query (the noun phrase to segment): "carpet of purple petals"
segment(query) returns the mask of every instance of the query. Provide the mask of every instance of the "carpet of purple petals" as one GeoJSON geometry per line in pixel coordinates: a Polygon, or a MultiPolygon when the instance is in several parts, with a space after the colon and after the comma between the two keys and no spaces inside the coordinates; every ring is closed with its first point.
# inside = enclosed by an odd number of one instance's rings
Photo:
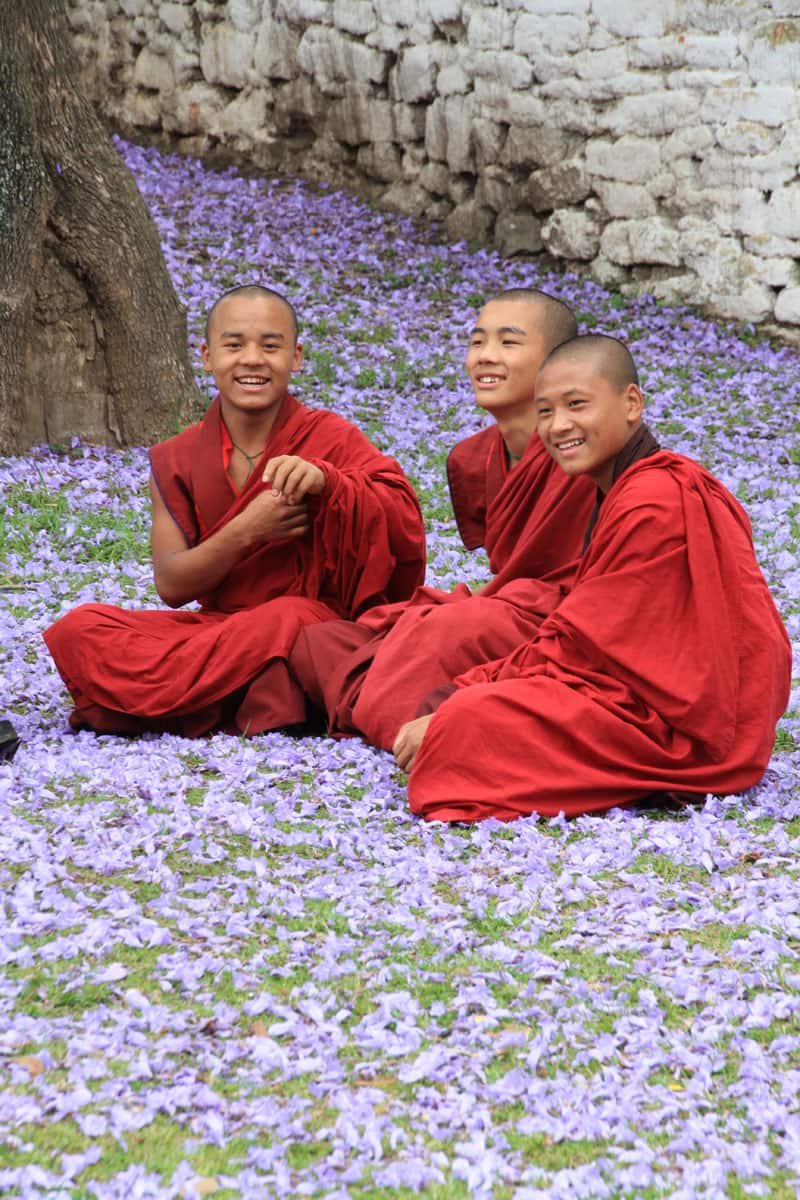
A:
{"type": "MultiPolygon", "coordinates": [[[[67,696],[39,637],[44,626],[75,603],[97,598],[139,607],[154,603],[147,553],[146,454],[72,446],[0,461],[0,667],[3,703],[25,739],[14,763],[0,766],[0,1191],[8,1197],[353,1197],[791,1197],[800,1185],[800,885],[800,691],[797,680],[765,782],[746,796],[709,799],[701,809],[676,814],[618,811],[605,818],[460,827],[425,826],[410,817],[392,758],[353,741],[153,737],[135,741],[66,732],[67,696]]],[[[429,517],[430,583],[484,578],[487,566],[459,548],[443,485],[443,458],[452,442],[482,425],[460,370],[466,331],[479,298],[504,285],[534,282],[575,304],[584,326],[629,337],[650,398],[650,420],[665,443],[707,463],[750,508],[759,555],[796,647],[800,646],[800,446],[798,354],[644,298],[627,302],[575,277],[437,242],[430,233],[327,189],[208,171],[197,163],[121,146],[159,225],[175,286],[190,310],[195,344],[203,311],[221,289],[255,277],[287,291],[300,308],[308,357],[298,393],[355,419],[408,467],[429,517]]]]}

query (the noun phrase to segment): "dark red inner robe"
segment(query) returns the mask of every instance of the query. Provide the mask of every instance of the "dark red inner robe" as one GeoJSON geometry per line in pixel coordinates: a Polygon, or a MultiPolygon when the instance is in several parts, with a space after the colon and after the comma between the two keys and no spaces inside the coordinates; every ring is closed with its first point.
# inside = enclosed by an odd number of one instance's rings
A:
{"type": "Polygon", "coordinates": [[[308,626],[300,635],[289,663],[311,699],[326,711],[331,732],[359,733],[372,743],[390,750],[400,726],[414,717],[427,694],[477,663],[502,655],[531,636],[531,632],[562,597],[577,568],[585,529],[595,501],[595,489],[587,478],[569,479],[548,453],[535,433],[518,465],[511,471],[501,433],[495,425],[461,442],[448,457],[448,477],[458,528],[468,549],[485,543],[495,578],[476,596],[462,583],[451,593],[420,587],[406,603],[374,608],[356,622],[308,626]]]}
{"type": "Polygon", "coordinates": [[[507,820],[532,813],[573,815],[607,809],[656,792],[734,793],[758,783],[771,756],[776,723],[787,705],[792,657],[789,640],[755,558],[749,521],[741,506],[713,476],[691,460],[662,450],[628,468],[607,493],[572,588],[528,641],[497,661],[475,667],[456,680],[457,690],[435,711],[409,777],[411,810],[429,819],[473,821],[491,817],[507,820]]]}
{"type": "Polygon", "coordinates": [[[286,669],[285,659],[300,629],[308,622],[357,617],[371,606],[408,598],[425,574],[424,532],[418,501],[398,462],[379,453],[356,427],[333,413],[309,409],[286,396],[264,452],[241,493],[237,493],[225,468],[219,399],[213,403],[203,421],[151,450],[152,473],[167,508],[191,546],[213,535],[267,486],[260,481],[266,461],[281,454],[298,455],[322,468],[327,480],[323,496],[310,498],[312,529],[303,538],[265,543],[241,560],[211,594],[200,598],[201,611],[129,611],[103,604],[83,604],[45,631],[45,641],[76,704],[71,724],[107,732],[136,732],[144,729],[171,730],[193,736],[227,724],[249,734],[305,720],[305,699],[286,669]]]}

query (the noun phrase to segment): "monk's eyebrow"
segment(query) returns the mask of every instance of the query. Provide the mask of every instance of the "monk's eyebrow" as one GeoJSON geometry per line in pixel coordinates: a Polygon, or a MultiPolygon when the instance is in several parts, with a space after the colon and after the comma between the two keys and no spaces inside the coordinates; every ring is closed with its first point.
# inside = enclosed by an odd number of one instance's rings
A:
{"type": "Polygon", "coordinates": [[[509,333],[524,337],[528,336],[527,335],[526,331],[521,328],[513,326],[505,326],[499,328],[498,332],[502,334],[505,333],[509,333]]]}
{"type": "MultiPolygon", "coordinates": [[[[284,333],[267,331],[260,335],[262,340],[279,341],[285,341],[284,333]]],[[[227,338],[242,338],[243,334],[238,331],[223,331],[220,336],[224,339],[227,338]]]]}

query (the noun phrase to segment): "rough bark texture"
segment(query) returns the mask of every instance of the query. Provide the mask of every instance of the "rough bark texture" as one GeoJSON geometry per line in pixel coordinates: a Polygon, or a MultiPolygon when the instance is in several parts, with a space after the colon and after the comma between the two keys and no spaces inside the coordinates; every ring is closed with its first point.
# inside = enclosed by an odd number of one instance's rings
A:
{"type": "Polygon", "coordinates": [[[41,441],[62,442],[76,435],[89,442],[123,445],[149,443],[175,431],[182,415],[199,400],[188,359],[185,314],[173,291],[154,224],[132,178],[90,104],[78,91],[76,64],[63,0],[26,0],[23,4],[0,2],[0,382],[0,452],[11,452],[41,441]]]}

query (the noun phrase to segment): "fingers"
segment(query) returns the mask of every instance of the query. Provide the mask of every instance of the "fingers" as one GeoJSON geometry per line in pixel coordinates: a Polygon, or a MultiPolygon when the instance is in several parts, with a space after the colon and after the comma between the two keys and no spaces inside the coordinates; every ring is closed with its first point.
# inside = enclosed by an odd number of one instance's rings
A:
{"type": "Polygon", "coordinates": [[[324,488],[325,477],[321,469],[299,457],[285,455],[271,460],[267,463],[262,477],[264,482],[271,483],[273,495],[282,495],[290,503],[295,503],[310,492],[319,493],[324,488]]]}

